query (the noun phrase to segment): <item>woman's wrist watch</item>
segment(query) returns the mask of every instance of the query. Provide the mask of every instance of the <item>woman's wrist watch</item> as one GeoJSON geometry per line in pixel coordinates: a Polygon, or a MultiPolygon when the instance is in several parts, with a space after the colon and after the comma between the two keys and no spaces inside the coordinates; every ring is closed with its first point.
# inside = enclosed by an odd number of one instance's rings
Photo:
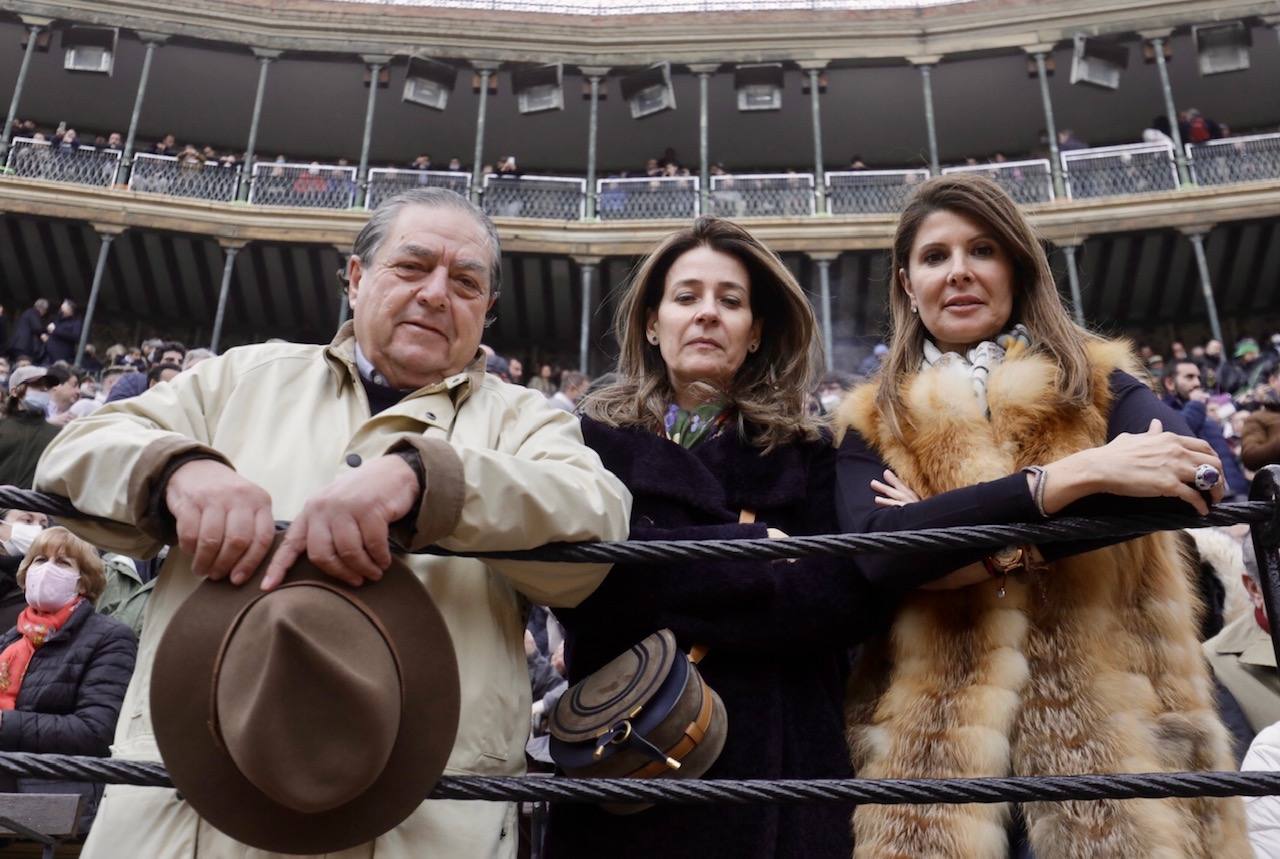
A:
{"type": "Polygon", "coordinates": [[[983,564],[990,576],[1002,580],[996,594],[998,598],[1003,598],[1006,593],[1007,579],[1009,575],[1025,572],[1027,568],[1027,548],[1022,546],[1008,546],[994,552],[983,559],[983,564]]]}

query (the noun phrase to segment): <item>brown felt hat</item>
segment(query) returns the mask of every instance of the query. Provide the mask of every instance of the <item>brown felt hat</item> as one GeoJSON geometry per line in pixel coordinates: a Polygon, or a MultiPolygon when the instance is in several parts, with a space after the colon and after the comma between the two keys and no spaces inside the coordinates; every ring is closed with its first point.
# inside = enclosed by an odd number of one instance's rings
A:
{"type": "Polygon", "coordinates": [[[266,594],[257,587],[268,561],[242,586],[210,581],[202,583],[172,618],[157,651],[151,686],[152,719],[161,757],[178,791],[206,821],[236,840],[267,851],[290,853],[332,853],[369,841],[397,826],[428,796],[444,769],[457,733],[460,694],[456,658],[444,619],[423,585],[404,564],[396,560],[379,581],[354,589],[326,575],[303,558],[292,567],[283,585],[266,594]]]}

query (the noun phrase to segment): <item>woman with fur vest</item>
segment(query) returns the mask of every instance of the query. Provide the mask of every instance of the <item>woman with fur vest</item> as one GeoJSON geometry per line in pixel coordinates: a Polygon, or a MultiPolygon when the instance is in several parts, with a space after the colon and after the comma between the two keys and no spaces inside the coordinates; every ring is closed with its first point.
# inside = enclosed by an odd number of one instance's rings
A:
{"type": "MultiPolygon", "coordinates": [[[[632,493],[631,539],[759,538],[835,532],[835,449],[806,403],[823,363],[813,311],[802,289],[778,258],[741,228],[725,220],[705,218],[665,239],[640,266],[617,309],[615,329],[620,349],[617,381],[588,396],[583,405],[583,437],[632,493]]],[[[602,585],[574,610],[555,610],[566,629],[565,656],[571,684],[578,682],[654,632],[669,627],[685,652],[698,645],[708,648],[698,670],[723,701],[728,723],[724,747],[704,778],[849,778],[842,714],[848,649],[880,615],[864,580],[841,559],[808,558],[796,561],[694,562],[661,565],[617,564],[602,585]]],[[[659,805],[635,814],[617,815],[586,804],[554,805],[549,828],[550,856],[563,857],[779,857],[847,859],[852,851],[847,806],[822,803],[802,805],[706,806],[659,805]]]]}
{"type": "MultiPolygon", "coordinates": [[[[950,174],[921,184],[901,217],[893,244],[892,349],[878,378],[852,392],[839,410],[838,511],[841,528],[849,533],[1043,520],[1047,517],[1189,507],[1203,514],[1222,494],[1221,465],[1212,450],[1134,376],[1136,366],[1126,344],[1099,339],[1071,321],[1058,295],[1043,248],[1009,196],[986,177],[950,174]]],[[[1098,540],[911,556],[867,556],[859,565],[872,583],[923,584],[898,606],[887,637],[864,649],[850,686],[848,734],[858,775],[871,778],[996,776],[1232,769],[1234,761],[1197,643],[1196,600],[1167,533],[1123,541],[1098,540]]],[[[860,807],[852,818],[858,859],[908,856],[1035,857],[1245,857],[1250,853],[1239,799],[1195,799],[860,807]]]]}

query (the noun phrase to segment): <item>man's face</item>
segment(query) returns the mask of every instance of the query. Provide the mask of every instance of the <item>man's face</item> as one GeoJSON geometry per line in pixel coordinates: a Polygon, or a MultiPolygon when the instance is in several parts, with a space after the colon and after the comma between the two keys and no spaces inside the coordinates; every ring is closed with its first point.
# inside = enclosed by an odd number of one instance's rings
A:
{"type": "Polygon", "coordinates": [[[176,350],[167,350],[162,353],[160,360],[160,363],[172,363],[181,366],[183,361],[184,354],[176,350]]]}
{"type": "Polygon", "coordinates": [[[521,362],[517,359],[511,359],[509,362],[508,372],[513,381],[520,380],[523,376],[523,367],[521,362]]]}
{"type": "Polygon", "coordinates": [[[64,410],[76,402],[79,398],[79,379],[73,375],[64,382],[54,386],[49,389],[51,400],[60,410],[64,410]]]}
{"type": "Polygon", "coordinates": [[[1191,363],[1178,363],[1175,367],[1175,372],[1173,378],[1174,393],[1182,400],[1188,400],[1193,392],[1201,388],[1200,372],[1198,367],[1191,363]]]}
{"type": "Polygon", "coordinates": [[[485,228],[466,212],[447,207],[408,206],[399,213],[372,260],[363,261],[355,255],[350,260],[348,296],[353,315],[355,335],[363,353],[395,388],[425,387],[460,371],[474,358],[483,332],[485,315],[493,303],[490,286],[491,248],[485,228]]]}
{"type": "Polygon", "coordinates": [[[117,148],[121,146],[123,140],[119,132],[112,132],[108,138],[108,145],[113,148],[117,148]]]}

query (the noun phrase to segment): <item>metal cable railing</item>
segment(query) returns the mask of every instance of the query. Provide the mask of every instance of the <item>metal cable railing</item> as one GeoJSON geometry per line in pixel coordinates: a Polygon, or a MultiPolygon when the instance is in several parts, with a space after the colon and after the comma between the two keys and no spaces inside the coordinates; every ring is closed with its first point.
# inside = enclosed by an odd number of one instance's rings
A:
{"type": "MultiPolygon", "coordinates": [[[[688,804],[837,802],[865,804],[1017,802],[1280,794],[1280,772],[1149,772],[940,779],[645,780],[520,777],[445,776],[438,783],[430,798],[511,801],[684,803],[688,804]]],[[[1057,519],[1049,522],[756,540],[605,542],[542,547],[518,552],[475,552],[472,557],[574,562],[657,563],[670,560],[787,558],[817,555],[853,555],[861,552],[906,553],[1112,537],[1124,538],[1163,530],[1243,523],[1250,523],[1269,617],[1280,611],[1280,466],[1267,466],[1255,476],[1251,502],[1218,505],[1206,516],[1172,513],[1057,519]]],[[[163,765],[149,762],[56,755],[0,753],[0,770],[16,776],[151,786],[171,786],[163,765]]],[[[0,506],[37,511],[66,518],[87,518],[64,498],[12,487],[0,487],[0,506]]]]}

